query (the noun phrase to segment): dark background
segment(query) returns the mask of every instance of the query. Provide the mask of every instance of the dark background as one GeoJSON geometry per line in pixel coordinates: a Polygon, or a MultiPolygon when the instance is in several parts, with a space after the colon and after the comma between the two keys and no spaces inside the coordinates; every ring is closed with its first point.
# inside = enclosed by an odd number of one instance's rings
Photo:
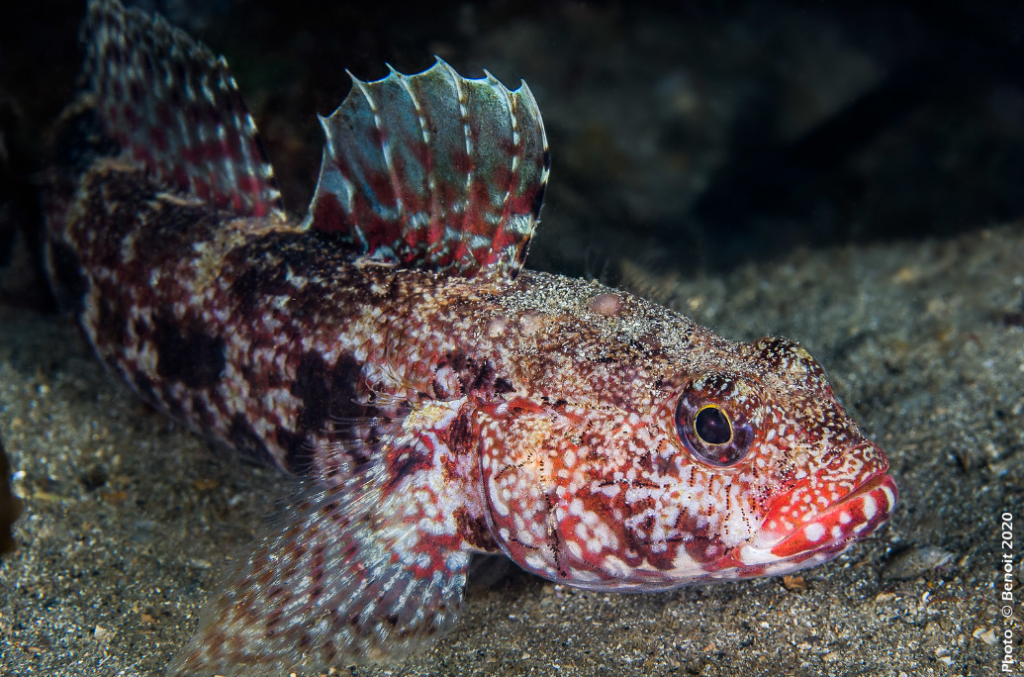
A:
{"type": "MultiPolygon", "coordinates": [[[[528,266],[617,282],[622,261],[688,276],[725,271],[754,258],[775,258],[800,248],[944,236],[1015,219],[1024,214],[1024,8],[1012,2],[644,2],[318,2],[298,0],[151,0],[134,4],[157,10],[228,58],[279,175],[289,212],[302,216],[316,180],[323,140],[314,113],[328,114],[350,88],[345,69],[366,80],[386,76],[385,62],[404,72],[423,70],[439,54],[466,76],[480,76],[484,67],[513,88],[521,77],[530,83],[545,119],[553,161],[549,196],[528,266]]],[[[76,38],[85,2],[34,0],[6,10],[0,29],[0,262],[4,301],[45,306],[45,297],[27,264],[17,265],[37,244],[39,223],[35,185],[46,128],[74,93],[82,53],[76,38]]]]}

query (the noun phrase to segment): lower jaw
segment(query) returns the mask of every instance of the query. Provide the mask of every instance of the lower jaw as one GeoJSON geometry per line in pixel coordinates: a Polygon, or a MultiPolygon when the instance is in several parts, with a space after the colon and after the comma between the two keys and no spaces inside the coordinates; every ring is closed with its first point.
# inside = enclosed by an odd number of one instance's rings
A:
{"type": "Polygon", "coordinates": [[[828,561],[836,557],[857,541],[869,536],[888,520],[895,506],[898,494],[895,483],[889,475],[880,474],[867,482],[850,495],[818,516],[814,521],[802,526],[790,535],[763,548],[747,545],[740,550],[738,557],[744,567],[752,570],[751,575],[773,575],[787,573],[828,561]]]}

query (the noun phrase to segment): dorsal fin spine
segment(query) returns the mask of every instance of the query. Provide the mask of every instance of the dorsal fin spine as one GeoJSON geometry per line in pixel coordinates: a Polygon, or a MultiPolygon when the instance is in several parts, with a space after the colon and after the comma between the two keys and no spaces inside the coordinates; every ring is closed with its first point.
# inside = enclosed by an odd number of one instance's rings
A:
{"type": "MultiPolygon", "coordinates": [[[[507,238],[496,239],[494,247],[502,250],[510,244],[514,235],[523,233],[516,233],[517,222],[508,215],[509,199],[512,194],[514,185],[518,179],[519,161],[519,155],[521,148],[515,104],[505,88],[500,88],[503,98],[509,111],[512,136],[512,144],[513,150],[511,155],[509,183],[501,207],[501,214],[500,218],[503,222],[507,218],[511,227],[505,230],[507,238]]],[[[489,81],[496,82],[498,81],[485,69],[485,74],[489,81]]],[[[525,81],[520,85],[525,88],[525,81]]]]}
{"type": "Polygon", "coordinates": [[[370,107],[373,114],[375,127],[379,136],[381,147],[392,188],[396,205],[397,216],[400,221],[404,223],[406,232],[409,232],[408,225],[409,216],[403,203],[400,181],[396,173],[391,150],[392,141],[387,132],[383,127],[378,110],[377,103],[364,82],[358,79],[353,78],[354,87],[358,87],[370,107]]]}
{"type": "MultiPolygon", "coordinates": [[[[473,187],[474,175],[477,167],[469,161],[465,184],[467,201],[461,205],[462,219],[462,224],[452,257],[457,260],[468,254],[467,238],[471,240],[470,229],[471,225],[468,221],[472,212],[474,196],[473,187]]],[[[474,149],[470,126],[468,120],[467,99],[465,90],[460,77],[448,63],[442,62],[444,68],[452,80],[458,95],[460,116],[465,142],[465,150],[467,158],[472,158],[474,149]]]]}

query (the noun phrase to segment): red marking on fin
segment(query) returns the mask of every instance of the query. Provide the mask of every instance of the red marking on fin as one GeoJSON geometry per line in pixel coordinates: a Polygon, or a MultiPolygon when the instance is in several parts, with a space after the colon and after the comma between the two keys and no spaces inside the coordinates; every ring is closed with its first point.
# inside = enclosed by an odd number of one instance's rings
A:
{"type": "Polygon", "coordinates": [[[90,0],[86,22],[88,41],[87,71],[99,114],[108,134],[168,187],[187,192],[240,215],[265,216],[283,211],[272,169],[259,142],[256,127],[246,108],[224,58],[214,56],[207,47],[167,23],[162,17],[123,7],[118,0],[90,0]]]}
{"type": "Polygon", "coordinates": [[[369,257],[411,268],[427,269],[467,277],[494,273],[512,278],[519,272],[539,217],[549,166],[546,138],[536,102],[526,84],[511,92],[490,74],[480,79],[464,79],[441,59],[429,70],[408,77],[394,71],[384,79],[367,83],[354,78],[351,92],[331,116],[320,119],[327,137],[320,177],[307,222],[311,228],[344,234],[369,257]]]}
{"type": "Polygon", "coordinates": [[[315,672],[355,663],[394,660],[414,652],[455,625],[461,606],[470,556],[463,544],[462,532],[442,533],[436,528],[423,530],[422,522],[439,519],[428,516],[428,505],[436,507],[427,482],[420,479],[432,471],[431,448],[385,447],[339,486],[311,488],[291,505],[288,521],[277,532],[266,537],[204,611],[198,630],[167,673],[176,677],[221,674],[286,674],[301,667],[315,672]]]}

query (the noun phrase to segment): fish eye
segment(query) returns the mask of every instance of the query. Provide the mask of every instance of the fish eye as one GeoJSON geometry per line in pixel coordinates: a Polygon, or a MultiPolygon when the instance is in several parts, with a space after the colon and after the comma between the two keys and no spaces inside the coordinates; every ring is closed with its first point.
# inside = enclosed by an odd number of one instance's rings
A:
{"type": "Polygon", "coordinates": [[[678,435],[692,456],[704,464],[716,467],[727,467],[736,465],[747,456],[754,438],[754,431],[742,415],[731,414],[725,406],[716,403],[700,402],[701,398],[689,393],[681,397],[675,412],[675,424],[678,435]]]}
{"type": "Polygon", "coordinates": [[[714,405],[707,405],[700,410],[695,417],[693,426],[696,436],[704,443],[710,445],[720,445],[727,444],[733,438],[732,424],[726,413],[720,408],[714,405]]]}

